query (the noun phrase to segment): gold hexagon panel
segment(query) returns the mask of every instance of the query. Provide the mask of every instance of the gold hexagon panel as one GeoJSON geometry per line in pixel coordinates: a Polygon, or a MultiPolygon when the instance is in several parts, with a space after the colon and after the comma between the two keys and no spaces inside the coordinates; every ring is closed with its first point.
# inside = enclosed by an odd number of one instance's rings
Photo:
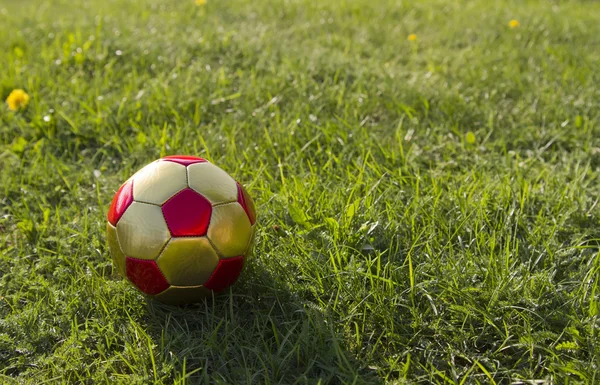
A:
{"type": "Polygon", "coordinates": [[[244,255],[245,259],[247,260],[253,256],[253,253],[255,245],[256,228],[256,224],[252,226],[252,231],[250,240],[248,245],[243,255],[244,255]]]}
{"type": "Polygon", "coordinates": [[[177,163],[166,161],[158,161],[149,164],[136,173],[133,178],[133,197],[134,201],[143,202],[161,205],[179,191],[187,187],[187,183],[186,166],[177,163]]]}
{"type": "Polygon", "coordinates": [[[126,261],[126,257],[122,251],[119,244],[117,237],[117,232],[116,228],[109,223],[107,223],[107,241],[109,249],[114,266],[118,272],[122,277],[126,277],[126,269],[125,265],[126,261]]]}
{"type": "Polygon", "coordinates": [[[210,277],[219,262],[218,256],[206,237],[184,237],[182,238],[172,238],[156,261],[160,269],[167,280],[171,285],[182,286],[195,286],[204,284],[210,277]]]}
{"type": "Polygon", "coordinates": [[[223,258],[234,257],[243,255],[249,244],[252,234],[252,227],[247,215],[241,205],[235,202],[213,207],[213,210],[207,236],[223,258]]]}
{"type": "Polygon", "coordinates": [[[188,181],[189,187],[207,198],[213,205],[218,204],[237,201],[237,185],[231,176],[226,172],[217,166],[208,162],[198,163],[188,166],[188,181]]]}
{"type": "Polygon", "coordinates": [[[164,218],[160,207],[155,205],[137,202],[133,202],[128,208],[123,215],[116,226],[118,239],[119,243],[124,254],[129,257],[148,260],[156,259],[165,244],[170,238],[170,233],[164,218]]]}
{"type": "Polygon", "coordinates": [[[191,303],[198,302],[212,295],[212,291],[202,286],[189,286],[185,287],[171,286],[169,288],[157,295],[153,296],[154,299],[165,304],[176,305],[188,304],[191,303]]]}

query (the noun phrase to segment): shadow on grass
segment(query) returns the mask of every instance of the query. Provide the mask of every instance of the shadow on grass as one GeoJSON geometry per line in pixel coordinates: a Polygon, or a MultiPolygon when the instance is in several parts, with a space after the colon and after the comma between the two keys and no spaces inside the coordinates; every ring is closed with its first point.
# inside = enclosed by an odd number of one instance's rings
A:
{"type": "Polygon", "coordinates": [[[149,332],[162,355],[161,359],[173,366],[176,381],[186,378],[185,384],[205,383],[248,384],[271,383],[298,384],[308,383],[313,384],[379,383],[374,373],[363,364],[352,358],[345,348],[345,341],[335,333],[332,320],[318,308],[306,304],[285,289],[281,282],[254,263],[250,263],[241,280],[230,289],[199,304],[183,307],[167,306],[148,299],[149,332]]]}

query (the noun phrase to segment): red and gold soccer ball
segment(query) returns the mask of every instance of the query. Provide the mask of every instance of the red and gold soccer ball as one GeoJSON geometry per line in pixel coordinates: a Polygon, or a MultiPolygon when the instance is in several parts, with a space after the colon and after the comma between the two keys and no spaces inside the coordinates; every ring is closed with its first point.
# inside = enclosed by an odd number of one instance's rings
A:
{"type": "Polygon", "coordinates": [[[236,281],[251,250],[256,218],[255,208],[252,200],[244,188],[222,169],[201,158],[189,156],[167,156],[145,166],[124,183],[115,194],[108,213],[107,238],[114,265],[121,275],[125,277],[142,292],[161,302],[172,304],[184,304],[196,302],[216,292],[222,291],[236,281]]]}

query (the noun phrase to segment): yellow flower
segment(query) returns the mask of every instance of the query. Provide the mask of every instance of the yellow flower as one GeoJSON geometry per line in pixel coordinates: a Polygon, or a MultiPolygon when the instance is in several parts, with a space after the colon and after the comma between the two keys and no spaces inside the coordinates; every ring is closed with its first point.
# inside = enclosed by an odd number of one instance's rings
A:
{"type": "Polygon", "coordinates": [[[509,27],[513,29],[519,27],[520,23],[517,20],[513,19],[509,21],[509,27]]]}
{"type": "Polygon", "coordinates": [[[408,35],[407,40],[412,41],[416,41],[417,39],[417,35],[413,33],[408,35]]]}
{"type": "Polygon", "coordinates": [[[24,90],[20,89],[14,89],[9,95],[6,100],[9,110],[16,111],[20,109],[24,109],[29,104],[30,97],[24,90]]]}
{"type": "Polygon", "coordinates": [[[195,0],[196,5],[197,5],[201,6],[206,4],[207,0],[195,0]]]}

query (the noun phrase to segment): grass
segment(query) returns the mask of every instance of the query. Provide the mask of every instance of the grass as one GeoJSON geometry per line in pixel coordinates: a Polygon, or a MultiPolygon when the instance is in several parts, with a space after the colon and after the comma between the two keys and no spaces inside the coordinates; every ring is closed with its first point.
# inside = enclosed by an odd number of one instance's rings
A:
{"type": "Polygon", "coordinates": [[[32,95],[28,109],[15,113],[0,107],[0,382],[4,384],[413,384],[506,384],[510,383],[591,384],[600,382],[600,214],[599,201],[600,137],[599,115],[600,3],[585,1],[447,1],[401,2],[382,0],[264,2],[236,0],[195,5],[193,1],[140,0],[66,1],[0,0],[0,97],[4,100],[15,87],[32,95]],[[105,242],[104,226],[107,207],[118,185],[140,167],[160,156],[180,153],[200,155],[215,162],[245,184],[257,203],[260,218],[254,259],[233,289],[202,304],[183,308],[171,307],[148,301],[113,272],[105,242]],[[508,28],[511,18],[519,21],[519,28],[508,28]]]}

